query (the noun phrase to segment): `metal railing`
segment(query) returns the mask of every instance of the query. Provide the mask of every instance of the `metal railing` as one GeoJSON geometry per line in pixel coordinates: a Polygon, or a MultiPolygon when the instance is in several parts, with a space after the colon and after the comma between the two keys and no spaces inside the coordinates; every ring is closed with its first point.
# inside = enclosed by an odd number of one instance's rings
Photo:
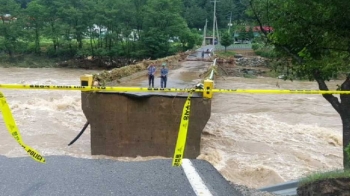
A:
{"type": "MultiPolygon", "coordinates": [[[[242,49],[252,49],[252,44],[248,43],[250,44],[233,44],[229,46],[226,48],[227,50],[242,49]]],[[[215,48],[216,51],[221,51],[225,49],[225,47],[221,45],[216,45],[215,48]]]]}
{"type": "Polygon", "coordinates": [[[267,187],[265,187],[258,190],[262,191],[270,192],[272,193],[285,196],[297,196],[297,189],[299,181],[297,180],[293,180],[295,181],[291,181],[275,185],[267,187]]]}
{"type": "Polygon", "coordinates": [[[213,80],[214,78],[213,79],[214,75],[214,69],[216,65],[216,60],[218,59],[215,58],[212,65],[210,69],[211,69],[210,75],[209,75],[208,79],[213,80]]]}

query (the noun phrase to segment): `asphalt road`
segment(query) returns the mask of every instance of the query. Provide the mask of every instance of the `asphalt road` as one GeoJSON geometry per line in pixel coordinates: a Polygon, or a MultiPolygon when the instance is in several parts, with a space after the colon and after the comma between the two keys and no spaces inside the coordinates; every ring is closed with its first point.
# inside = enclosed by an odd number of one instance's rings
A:
{"type": "MultiPolygon", "coordinates": [[[[5,195],[18,196],[22,195],[29,196],[33,195],[37,196],[64,195],[89,195],[94,196],[98,195],[147,196],[187,196],[196,195],[182,167],[171,167],[171,159],[156,160],[136,162],[125,162],[103,159],[88,159],[76,158],[65,156],[50,156],[46,157],[47,164],[41,164],[36,162],[29,157],[11,158],[0,156],[1,169],[0,170],[0,189],[1,195],[5,195]]],[[[241,196],[218,172],[212,165],[205,161],[201,160],[191,160],[192,163],[202,180],[213,196],[241,196]]]]}
{"type": "MultiPolygon", "coordinates": [[[[188,56],[187,59],[191,60],[190,59],[200,58],[202,57],[201,54],[202,56],[202,51],[207,51],[208,48],[210,52],[213,48],[213,46],[211,45],[205,45],[207,46],[203,46],[197,49],[196,52],[188,56]]],[[[210,57],[208,53],[205,53],[204,55],[204,59],[206,59],[210,57]]]]}

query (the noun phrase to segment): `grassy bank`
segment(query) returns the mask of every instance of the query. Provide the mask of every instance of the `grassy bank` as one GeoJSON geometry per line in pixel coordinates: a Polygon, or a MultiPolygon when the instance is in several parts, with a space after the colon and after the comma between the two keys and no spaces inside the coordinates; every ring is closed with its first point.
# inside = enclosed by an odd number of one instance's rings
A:
{"type": "Polygon", "coordinates": [[[328,179],[345,178],[350,178],[350,170],[340,170],[341,169],[337,170],[331,171],[320,173],[322,172],[318,172],[308,176],[299,181],[299,186],[304,186],[304,185],[319,181],[328,179]]]}
{"type": "Polygon", "coordinates": [[[224,51],[219,51],[215,52],[215,55],[219,58],[227,58],[234,57],[235,53],[236,54],[235,52],[231,50],[227,50],[226,52],[224,51]]]}
{"type": "Polygon", "coordinates": [[[163,58],[155,60],[144,60],[135,64],[119,68],[117,68],[107,71],[106,70],[94,75],[94,79],[96,79],[100,81],[102,85],[114,85],[118,83],[121,78],[127,77],[141,71],[145,71],[148,66],[148,65],[153,64],[158,65],[158,66],[163,63],[166,63],[168,69],[175,69],[179,67],[181,63],[191,52],[191,51],[183,53],[180,53],[176,55],[163,58]]]}

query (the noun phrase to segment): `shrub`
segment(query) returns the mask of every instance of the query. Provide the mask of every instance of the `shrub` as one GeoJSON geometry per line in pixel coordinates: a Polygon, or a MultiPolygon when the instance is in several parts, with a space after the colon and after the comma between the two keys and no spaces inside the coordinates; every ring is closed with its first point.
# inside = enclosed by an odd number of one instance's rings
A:
{"type": "Polygon", "coordinates": [[[324,180],[327,179],[345,178],[349,178],[350,176],[350,172],[349,170],[345,170],[339,169],[338,170],[322,172],[317,172],[313,174],[309,175],[308,176],[304,178],[299,181],[299,185],[297,186],[301,186],[318,181],[324,180]]]}
{"type": "Polygon", "coordinates": [[[347,154],[348,159],[347,162],[348,160],[348,165],[350,165],[350,143],[345,149],[346,154],[347,154]]]}
{"type": "Polygon", "coordinates": [[[257,43],[253,43],[252,45],[252,49],[255,51],[261,48],[261,44],[257,43]]]}

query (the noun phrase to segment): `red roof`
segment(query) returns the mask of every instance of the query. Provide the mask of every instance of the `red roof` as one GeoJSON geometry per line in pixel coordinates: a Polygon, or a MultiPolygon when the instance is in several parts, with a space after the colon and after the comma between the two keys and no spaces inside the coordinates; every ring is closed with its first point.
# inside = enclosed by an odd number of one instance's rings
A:
{"type": "MultiPolygon", "coordinates": [[[[267,32],[269,32],[273,31],[273,28],[268,26],[264,26],[261,28],[267,32]]],[[[256,32],[257,31],[261,31],[261,30],[260,26],[255,26],[254,28],[253,26],[253,31],[256,32]]]]}

